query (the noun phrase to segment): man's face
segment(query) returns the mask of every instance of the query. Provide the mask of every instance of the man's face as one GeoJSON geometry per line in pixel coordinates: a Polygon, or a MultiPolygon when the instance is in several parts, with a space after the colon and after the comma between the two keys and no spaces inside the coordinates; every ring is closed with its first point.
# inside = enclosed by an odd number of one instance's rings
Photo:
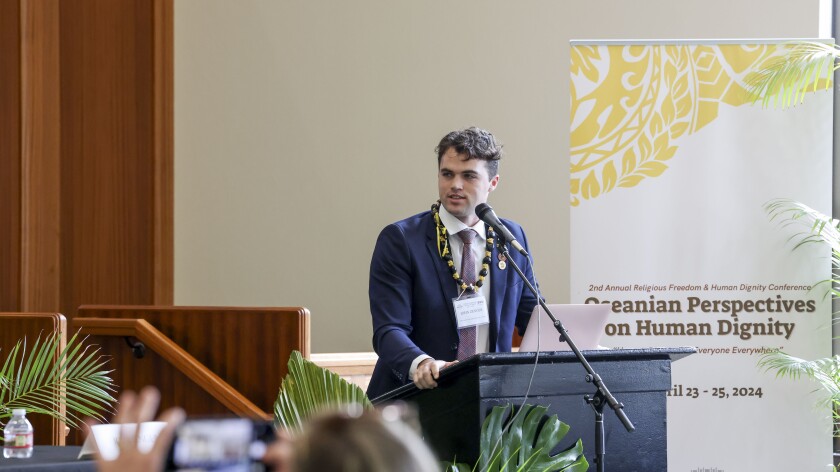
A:
{"type": "Polygon", "coordinates": [[[498,184],[499,176],[489,177],[486,163],[478,159],[463,160],[465,156],[456,152],[453,148],[449,148],[441,158],[439,166],[438,180],[440,201],[446,210],[470,227],[479,221],[475,213],[475,207],[481,203],[486,203],[490,192],[494,190],[498,184]]]}

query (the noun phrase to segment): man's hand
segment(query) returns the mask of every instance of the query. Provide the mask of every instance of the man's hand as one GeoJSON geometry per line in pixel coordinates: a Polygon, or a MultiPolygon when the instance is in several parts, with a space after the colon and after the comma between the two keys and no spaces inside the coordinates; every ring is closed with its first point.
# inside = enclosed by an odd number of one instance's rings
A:
{"type": "Polygon", "coordinates": [[[429,389],[437,387],[437,380],[439,376],[439,371],[456,363],[458,361],[447,362],[428,358],[419,363],[415,371],[413,381],[416,386],[421,389],[429,389]]]}

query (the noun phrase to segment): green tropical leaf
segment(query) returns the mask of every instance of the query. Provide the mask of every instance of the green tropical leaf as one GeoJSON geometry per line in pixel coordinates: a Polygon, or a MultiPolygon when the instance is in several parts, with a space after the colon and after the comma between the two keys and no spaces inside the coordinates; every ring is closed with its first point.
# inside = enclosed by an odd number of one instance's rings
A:
{"type": "Polygon", "coordinates": [[[775,199],[765,204],[765,209],[772,221],[777,221],[782,227],[801,228],[791,236],[790,240],[794,245],[794,250],[804,246],[816,244],[825,244],[831,252],[832,277],[819,283],[827,286],[827,294],[838,295],[835,288],[840,281],[838,274],[838,268],[840,268],[840,221],[823,214],[804,204],[790,199],[775,199]]]}
{"type": "Polygon", "coordinates": [[[553,456],[549,454],[559,444],[569,431],[569,426],[559,420],[556,415],[546,418],[547,407],[526,404],[515,415],[511,415],[514,408],[510,405],[494,407],[483,423],[480,441],[480,455],[477,469],[482,472],[522,472],[551,471],[582,472],[588,470],[589,465],[583,454],[582,442],[578,440],[575,445],[553,456]]]}
{"type": "Polygon", "coordinates": [[[836,45],[818,42],[804,41],[791,43],[783,55],[770,57],[758,70],[749,74],[745,79],[747,92],[753,102],[760,102],[764,107],[771,106],[785,108],[802,102],[806,93],[814,92],[822,88],[826,90],[831,88],[833,71],[838,68],[837,59],[840,55],[840,48],[836,45]]]}
{"type": "Polygon", "coordinates": [[[764,354],[759,361],[759,367],[769,371],[775,371],[777,377],[787,377],[793,379],[804,377],[812,379],[818,382],[824,391],[830,395],[827,401],[831,403],[840,404],[840,356],[813,360],[805,360],[779,351],[764,354]]]}
{"type": "Polygon", "coordinates": [[[106,361],[98,350],[83,344],[77,332],[56,357],[61,341],[61,333],[54,332],[42,339],[39,335],[28,354],[26,339],[19,341],[8,353],[0,371],[0,419],[10,418],[12,409],[25,408],[28,413],[45,414],[57,419],[74,428],[79,427],[85,417],[103,419],[102,411],[110,410],[116,400],[112,397],[113,385],[106,361]]]}
{"type": "Polygon", "coordinates": [[[807,360],[795,357],[780,351],[763,355],[759,362],[759,367],[769,371],[776,371],[776,377],[787,377],[793,379],[805,377],[815,381],[821,386],[820,390],[828,395],[817,401],[817,405],[829,409],[833,420],[834,437],[840,437],[840,386],[840,356],[813,360],[807,360]]]}
{"type": "Polygon", "coordinates": [[[372,408],[371,403],[361,388],[343,379],[338,375],[303,358],[300,352],[294,350],[288,362],[288,373],[282,382],[278,396],[274,406],[275,416],[278,424],[285,429],[293,432],[297,430],[303,422],[313,415],[325,410],[333,409],[348,404],[358,404],[366,408],[372,408]]]}
{"type": "MultiPolygon", "coordinates": [[[[800,229],[789,238],[795,249],[814,244],[823,245],[830,249],[832,269],[831,277],[816,284],[826,287],[826,296],[837,297],[840,280],[837,273],[840,266],[840,221],[821,213],[802,203],[787,199],[777,199],[767,203],[764,207],[772,221],[777,221],[782,227],[791,227],[800,229]]],[[[766,354],[760,358],[759,367],[769,371],[776,371],[776,376],[797,379],[805,377],[817,382],[827,397],[818,401],[818,405],[828,408],[834,421],[834,437],[840,437],[840,415],[840,357],[836,356],[822,359],[805,360],[780,351],[766,354]]]]}

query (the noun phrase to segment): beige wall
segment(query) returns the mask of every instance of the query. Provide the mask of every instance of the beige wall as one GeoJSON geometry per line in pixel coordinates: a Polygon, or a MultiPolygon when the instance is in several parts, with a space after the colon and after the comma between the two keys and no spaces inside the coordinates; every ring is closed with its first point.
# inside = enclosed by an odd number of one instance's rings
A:
{"type": "Polygon", "coordinates": [[[445,132],[473,124],[490,129],[504,142],[507,155],[501,166],[501,183],[490,202],[500,215],[516,220],[526,227],[544,296],[552,302],[568,302],[569,262],[568,211],[569,41],[573,39],[675,39],[816,37],[818,33],[818,1],[766,0],[675,0],[417,1],[284,1],[176,0],[175,13],[175,302],[182,305],[307,306],[312,312],[313,353],[371,350],[367,289],[369,259],[378,232],[388,223],[427,209],[437,199],[434,146],[445,132]]]}

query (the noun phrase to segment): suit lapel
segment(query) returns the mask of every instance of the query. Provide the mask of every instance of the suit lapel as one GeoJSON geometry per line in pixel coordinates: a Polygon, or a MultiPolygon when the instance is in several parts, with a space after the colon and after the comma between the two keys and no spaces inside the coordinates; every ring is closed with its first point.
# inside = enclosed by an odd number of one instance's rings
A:
{"type": "Polygon", "coordinates": [[[457,322],[451,300],[458,296],[456,284],[446,263],[440,256],[438,252],[436,230],[434,220],[431,212],[428,217],[427,234],[427,252],[431,261],[431,266],[435,268],[435,273],[439,281],[443,297],[452,321],[453,325],[457,327],[457,322]]]}
{"type": "Polygon", "coordinates": [[[498,248],[494,245],[491,256],[490,267],[490,298],[489,302],[490,324],[490,338],[489,340],[491,353],[497,351],[500,317],[506,291],[507,279],[507,274],[508,270],[500,270],[498,267],[498,248]]]}

